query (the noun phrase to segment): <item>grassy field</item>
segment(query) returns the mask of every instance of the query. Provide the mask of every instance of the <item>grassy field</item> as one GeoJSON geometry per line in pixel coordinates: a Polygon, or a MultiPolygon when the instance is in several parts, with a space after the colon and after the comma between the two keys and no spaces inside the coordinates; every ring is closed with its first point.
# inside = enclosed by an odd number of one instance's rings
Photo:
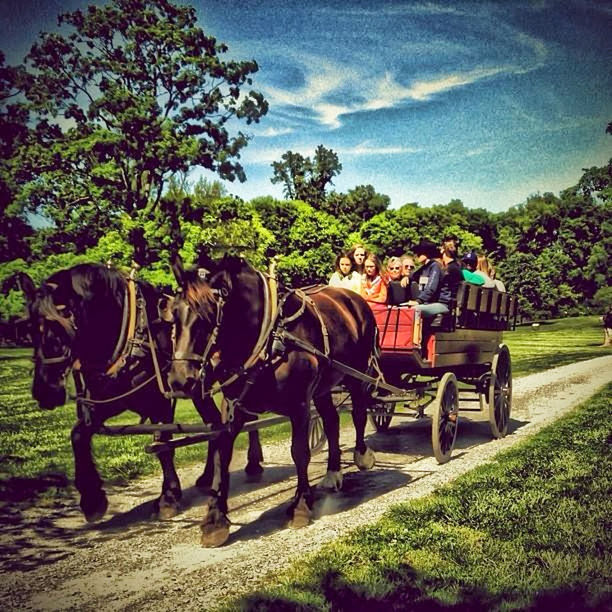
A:
{"type": "Polygon", "coordinates": [[[510,451],[499,455],[496,461],[472,471],[428,497],[394,507],[379,522],[325,546],[322,551],[295,564],[291,571],[274,577],[269,588],[229,604],[228,610],[439,610],[446,609],[469,610],[612,610],[611,518],[612,514],[610,419],[612,390],[611,386],[560,421],[510,451]]]}
{"type": "MultiPolygon", "coordinates": [[[[44,491],[56,496],[68,485],[73,475],[73,463],[69,433],[74,421],[75,408],[72,402],[51,412],[39,410],[30,395],[31,375],[31,351],[27,349],[0,349],[0,497],[28,496],[44,491]]],[[[603,337],[601,322],[593,316],[542,323],[538,328],[522,327],[505,335],[505,341],[510,346],[515,377],[556,366],[602,355],[612,350],[600,347],[603,337]]],[[[149,438],[145,436],[119,437],[94,436],[94,452],[103,478],[108,481],[119,482],[154,472],[158,466],[158,460],[142,451],[149,438]]],[[[200,444],[176,450],[178,466],[203,461],[205,446],[200,444]]],[[[177,408],[177,422],[196,423],[200,419],[189,401],[179,401],[177,408]]],[[[289,425],[262,430],[262,444],[289,434],[289,425]]],[[[136,415],[128,412],[115,419],[115,423],[136,423],[136,415]]],[[[238,437],[237,448],[246,446],[246,436],[242,435],[238,437]]]]}

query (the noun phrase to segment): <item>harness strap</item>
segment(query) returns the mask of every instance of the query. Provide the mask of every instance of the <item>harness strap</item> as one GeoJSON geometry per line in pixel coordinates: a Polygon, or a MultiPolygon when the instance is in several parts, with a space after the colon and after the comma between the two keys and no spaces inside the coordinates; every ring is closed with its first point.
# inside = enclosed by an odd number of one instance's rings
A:
{"type": "Polygon", "coordinates": [[[296,289],[295,291],[298,296],[304,301],[308,303],[314,311],[319,321],[323,338],[324,354],[327,358],[330,352],[329,343],[329,338],[328,331],[321,314],[319,309],[314,301],[310,296],[300,289],[296,289]]]}
{"type": "MultiPolygon", "coordinates": [[[[122,333],[125,322],[125,304],[128,303],[127,332],[122,343],[121,335],[117,347],[121,346],[121,351],[119,355],[111,365],[107,369],[106,374],[110,376],[115,375],[124,364],[126,353],[130,343],[133,339],[135,334],[137,309],[136,306],[136,288],[134,279],[131,275],[127,280],[126,293],[126,297],[124,301],[124,318],[122,324],[122,333]]],[[[116,348],[115,354],[118,352],[116,348]]]]}

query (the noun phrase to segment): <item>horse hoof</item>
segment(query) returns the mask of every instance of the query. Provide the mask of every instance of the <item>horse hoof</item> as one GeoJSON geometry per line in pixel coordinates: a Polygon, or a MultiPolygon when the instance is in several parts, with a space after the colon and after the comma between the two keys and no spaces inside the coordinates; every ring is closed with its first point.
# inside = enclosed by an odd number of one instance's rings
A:
{"type": "Polygon", "coordinates": [[[179,509],[177,505],[169,504],[160,504],[158,515],[159,520],[168,520],[173,518],[179,514],[179,509]]]}
{"type": "Polygon", "coordinates": [[[245,468],[245,478],[247,482],[260,482],[264,471],[263,467],[258,463],[254,463],[252,464],[248,464],[245,468]]]}
{"type": "Polygon", "coordinates": [[[229,537],[230,530],[229,529],[229,524],[214,524],[210,524],[202,525],[201,528],[202,533],[201,538],[201,543],[202,547],[209,548],[219,547],[226,542],[229,537]]]}
{"type": "Polygon", "coordinates": [[[89,508],[83,506],[83,503],[81,503],[82,510],[84,514],[85,518],[88,523],[93,523],[98,521],[103,518],[107,510],[108,506],[108,501],[106,495],[102,494],[102,496],[95,507],[89,508]]]}
{"type": "Polygon", "coordinates": [[[370,448],[366,448],[366,452],[362,454],[357,451],[354,452],[354,462],[360,470],[368,470],[374,467],[376,460],[374,452],[370,448]]]}
{"type": "Polygon", "coordinates": [[[324,478],[320,483],[320,487],[337,492],[342,488],[343,481],[343,477],[342,472],[338,471],[334,471],[328,470],[324,478]]]}
{"type": "Polygon", "coordinates": [[[305,500],[301,498],[293,510],[293,517],[289,523],[289,527],[293,529],[299,529],[305,527],[309,525],[311,519],[312,513],[305,500]]]}

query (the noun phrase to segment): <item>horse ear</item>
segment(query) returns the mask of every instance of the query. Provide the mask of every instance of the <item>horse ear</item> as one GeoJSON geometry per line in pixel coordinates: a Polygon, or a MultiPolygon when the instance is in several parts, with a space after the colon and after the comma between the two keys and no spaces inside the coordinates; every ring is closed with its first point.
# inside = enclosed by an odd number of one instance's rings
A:
{"type": "Polygon", "coordinates": [[[201,251],[198,255],[197,261],[197,265],[199,268],[203,268],[209,271],[213,270],[215,266],[215,261],[209,256],[207,252],[201,251]]]}
{"type": "Polygon", "coordinates": [[[172,270],[175,278],[180,288],[184,285],[185,276],[185,272],[184,265],[182,259],[179,254],[176,252],[171,255],[171,259],[170,261],[172,270]]]}
{"type": "Polygon", "coordinates": [[[172,296],[163,295],[163,296],[159,298],[157,304],[158,312],[160,319],[166,322],[173,322],[173,315],[172,310],[174,299],[172,296]]]}

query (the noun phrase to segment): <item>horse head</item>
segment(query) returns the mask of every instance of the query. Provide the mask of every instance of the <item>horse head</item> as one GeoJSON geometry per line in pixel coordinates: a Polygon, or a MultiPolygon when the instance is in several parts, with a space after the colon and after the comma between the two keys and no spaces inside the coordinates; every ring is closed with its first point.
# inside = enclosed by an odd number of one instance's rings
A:
{"type": "Polygon", "coordinates": [[[34,352],[34,371],[32,395],[42,409],[51,409],[63,405],[66,400],[66,377],[73,364],[73,343],[76,332],[76,327],[72,301],[67,296],[61,273],[53,275],[38,288],[27,274],[21,273],[17,279],[26,298],[30,330],[34,352]]]}
{"type": "Polygon", "coordinates": [[[193,395],[215,353],[215,343],[221,322],[224,301],[228,294],[231,286],[227,278],[221,289],[214,289],[209,282],[213,273],[213,263],[209,261],[207,267],[185,269],[180,256],[175,255],[172,262],[172,269],[179,288],[177,294],[165,309],[166,317],[169,312],[174,322],[175,341],[171,369],[168,377],[168,381],[173,391],[178,394],[193,395]]]}

